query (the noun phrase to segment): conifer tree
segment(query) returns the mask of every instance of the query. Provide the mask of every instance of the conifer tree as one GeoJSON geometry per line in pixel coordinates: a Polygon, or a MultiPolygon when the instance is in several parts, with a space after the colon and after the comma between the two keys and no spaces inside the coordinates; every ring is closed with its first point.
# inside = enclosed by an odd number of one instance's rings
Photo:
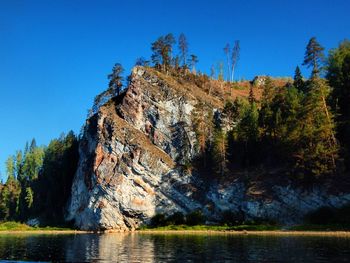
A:
{"type": "Polygon", "coordinates": [[[294,80],[293,84],[296,89],[301,92],[305,92],[304,87],[305,89],[305,85],[300,69],[298,65],[295,70],[294,79],[294,80]]]}
{"type": "Polygon", "coordinates": [[[256,148],[259,137],[259,123],[258,125],[259,113],[255,102],[244,106],[241,120],[238,124],[237,130],[237,134],[238,140],[242,142],[244,146],[245,166],[250,166],[252,162],[255,158],[256,152],[256,148]]]}
{"type": "Polygon", "coordinates": [[[306,49],[303,65],[305,65],[308,67],[312,67],[312,72],[311,77],[317,77],[319,74],[321,70],[321,65],[323,61],[324,57],[324,52],[323,54],[324,49],[317,41],[315,37],[312,37],[309,41],[307,46],[306,49]]]}
{"type": "Polygon", "coordinates": [[[217,168],[216,170],[218,175],[223,176],[227,173],[228,169],[227,170],[227,165],[228,161],[227,154],[228,143],[227,142],[227,136],[224,131],[220,128],[216,128],[214,135],[213,149],[214,153],[214,158],[217,168]]]}
{"type": "Polygon", "coordinates": [[[120,63],[116,63],[113,68],[112,71],[112,73],[108,75],[109,83],[109,87],[107,91],[109,93],[107,94],[112,96],[116,95],[119,95],[122,89],[123,84],[122,83],[123,80],[122,73],[125,71],[120,63]]]}
{"type": "Polygon", "coordinates": [[[259,114],[259,121],[260,125],[262,128],[263,132],[263,136],[264,136],[270,140],[274,136],[273,131],[274,112],[273,111],[271,106],[275,95],[275,88],[270,77],[267,77],[264,84],[263,89],[261,101],[261,108],[259,114]]]}
{"type": "Polygon", "coordinates": [[[253,91],[254,86],[252,85],[250,85],[249,89],[249,93],[248,100],[250,104],[252,104],[256,102],[256,99],[254,93],[254,89],[253,91]]]}
{"type": "Polygon", "coordinates": [[[196,69],[195,67],[198,62],[198,57],[196,55],[192,54],[190,55],[191,57],[191,63],[190,61],[191,65],[191,68],[193,73],[196,74],[196,69]]]}
{"type": "Polygon", "coordinates": [[[182,66],[185,68],[187,68],[187,61],[188,47],[188,43],[186,37],[182,32],[179,37],[178,42],[180,53],[180,59],[182,62],[182,66]]]}
{"type": "Polygon", "coordinates": [[[326,101],[330,91],[330,88],[324,80],[316,77],[309,82],[308,92],[305,97],[303,103],[302,111],[300,115],[299,126],[299,137],[297,142],[298,148],[294,155],[296,158],[296,167],[298,171],[305,175],[309,175],[313,177],[317,177],[328,174],[334,174],[336,170],[336,162],[338,158],[338,145],[334,135],[334,123],[333,116],[329,110],[326,101]]]}
{"type": "Polygon", "coordinates": [[[155,67],[159,68],[160,68],[160,66],[165,73],[171,64],[172,58],[172,52],[173,46],[175,43],[175,39],[174,37],[171,33],[164,36],[159,37],[154,43],[153,41],[151,48],[153,53],[151,57],[153,63],[154,63],[155,67]]]}

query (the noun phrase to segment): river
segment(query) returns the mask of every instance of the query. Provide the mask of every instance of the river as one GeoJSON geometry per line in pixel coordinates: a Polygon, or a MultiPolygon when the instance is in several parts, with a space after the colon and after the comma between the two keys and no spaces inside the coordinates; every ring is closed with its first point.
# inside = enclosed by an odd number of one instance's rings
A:
{"type": "Polygon", "coordinates": [[[233,262],[350,262],[350,237],[328,237],[284,236],[225,235],[201,234],[144,234],[140,233],[112,234],[27,234],[0,234],[0,261],[35,261],[104,262],[233,262]]]}

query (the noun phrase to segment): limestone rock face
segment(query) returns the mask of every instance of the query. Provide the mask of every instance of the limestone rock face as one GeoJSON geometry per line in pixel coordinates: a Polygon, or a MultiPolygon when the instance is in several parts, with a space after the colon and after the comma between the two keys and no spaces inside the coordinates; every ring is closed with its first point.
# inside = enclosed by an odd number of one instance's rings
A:
{"type": "Polygon", "coordinates": [[[74,220],[79,229],[94,230],[133,230],[141,224],[146,223],[157,213],[170,214],[177,211],[187,213],[200,208],[209,220],[218,219],[223,211],[230,211],[243,214],[246,219],[263,218],[286,224],[300,222],[305,214],[324,205],[337,207],[350,202],[350,194],[329,195],[326,189],[319,188],[307,191],[292,187],[288,184],[283,185],[275,185],[271,188],[269,197],[262,195],[256,195],[246,182],[239,180],[228,183],[214,183],[208,186],[196,174],[183,168],[185,164],[196,156],[198,149],[192,118],[194,109],[199,102],[211,103],[213,113],[220,115],[220,102],[215,98],[209,97],[204,91],[192,90],[184,84],[174,83],[174,80],[147,68],[134,67],[130,83],[125,93],[113,98],[100,108],[97,113],[87,120],[80,144],[80,158],[78,168],[73,182],[71,199],[69,204],[67,219],[74,220]]]}

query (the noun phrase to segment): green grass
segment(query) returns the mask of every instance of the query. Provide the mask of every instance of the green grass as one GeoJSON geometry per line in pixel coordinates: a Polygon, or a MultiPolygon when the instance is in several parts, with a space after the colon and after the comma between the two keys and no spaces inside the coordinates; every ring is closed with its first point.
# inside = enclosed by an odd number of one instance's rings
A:
{"type": "Polygon", "coordinates": [[[0,231],[59,231],[70,230],[74,230],[74,229],[58,227],[48,227],[50,226],[44,227],[32,227],[22,223],[11,221],[7,221],[9,222],[1,222],[0,225],[0,231]]]}
{"type": "Polygon", "coordinates": [[[178,230],[184,230],[199,231],[197,230],[205,231],[209,230],[214,231],[245,231],[243,230],[250,231],[259,231],[276,230],[281,229],[277,226],[267,225],[247,225],[227,226],[223,226],[201,225],[189,226],[187,225],[171,225],[167,226],[153,227],[144,226],[139,229],[140,230],[151,230],[149,231],[155,230],[159,231],[178,230]]]}

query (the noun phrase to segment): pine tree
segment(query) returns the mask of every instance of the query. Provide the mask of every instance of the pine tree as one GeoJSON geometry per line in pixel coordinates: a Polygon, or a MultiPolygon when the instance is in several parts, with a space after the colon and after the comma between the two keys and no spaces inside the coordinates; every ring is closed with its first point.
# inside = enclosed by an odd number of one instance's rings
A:
{"type": "Polygon", "coordinates": [[[324,58],[324,54],[323,53],[324,49],[317,41],[315,37],[312,37],[309,41],[307,46],[306,49],[303,65],[305,65],[308,67],[312,67],[312,72],[311,77],[315,77],[319,75],[321,68],[320,68],[324,58]]]}
{"type": "Polygon", "coordinates": [[[196,69],[195,67],[198,62],[198,57],[196,55],[192,54],[190,55],[191,59],[191,63],[190,61],[192,71],[195,75],[196,73],[196,69]]]}
{"type": "Polygon", "coordinates": [[[178,42],[180,53],[180,60],[181,58],[183,68],[187,68],[187,61],[188,47],[188,43],[186,37],[182,32],[179,37],[178,42]]]}
{"type": "Polygon", "coordinates": [[[167,35],[159,37],[154,43],[153,41],[151,48],[153,53],[151,56],[152,62],[154,63],[155,67],[160,68],[160,66],[165,73],[171,64],[172,58],[172,52],[173,46],[175,43],[175,39],[173,35],[171,34],[167,34],[167,35]]]}
{"type": "Polygon", "coordinates": [[[121,74],[125,71],[120,63],[116,63],[113,68],[112,71],[112,73],[108,75],[109,83],[109,87],[107,91],[109,95],[113,96],[115,95],[119,95],[122,89],[123,83],[122,85],[123,78],[121,74]]]}
{"type": "Polygon", "coordinates": [[[251,165],[255,158],[257,151],[256,147],[259,137],[259,127],[258,123],[259,115],[256,103],[251,103],[253,104],[245,105],[244,107],[241,120],[238,124],[237,129],[237,136],[238,140],[244,144],[244,154],[245,164],[247,167],[251,165]]]}
{"type": "Polygon", "coordinates": [[[214,135],[213,149],[214,155],[214,159],[217,167],[216,171],[219,176],[224,176],[227,172],[228,171],[227,166],[228,161],[227,154],[227,150],[228,146],[227,137],[226,133],[221,129],[220,128],[216,128],[214,135]]]}
{"type": "Polygon", "coordinates": [[[273,111],[271,106],[275,95],[276,94],[275,90],[276,90],[274,86],[270,77],[267,77],[264,84],[263,89],[261,101],[261,108],[259,114],[259,121],[260,125],[262,128],[263,132],[263,136],[267,138],[269,140],[273,139],[274,134],[273,133],[274,112],[273,111]]]}
{"type": "Polygon", "coordinates": [[[250,104],[252,104],[256,102],[256,98],[255,97],[253,87],[254,89],[253,85],[250,85],[249,89],[249,93],[248,100],[250,104]]]}
{"type": "Polygon", "coordinates": [[[330,88],[324,80],[316,77],[312,79],[309,84],[308,91],[304,99],[299,122],[299,137],[297,143],[297,150],[294,155],[296,159],[296,163],[295,167],[298,172],[304,175],[312,176],[313,178],[329,174],[334,174],[336,170],[336,162],[338,158],[338,145],[334,135],[334,122],[333,117],[326,103],[326,100],[330,92],[330,88]]]}
{"type": "Polygon", "coordinates": [[[305,89],[305,85],[300,69],[298,65],[295,70],[294,79],[294,80],[293,84],[296,89],[301,92],[305,92],[304,87],[305,89]]]}
{"type": "Polygon", "coordinates": [[[196,133],[198,146],[200,155],[202,160],[202,165],[206,167],[207,163],[207,151],[209,147],[210,149],[210,142],[212,139],[212,131],[213,127],[212,120],[213,118],[212,113],[212,109],[203,103],[198,103],[195,108],[194,112],[193,119],[194,128],[196,133]]]}

